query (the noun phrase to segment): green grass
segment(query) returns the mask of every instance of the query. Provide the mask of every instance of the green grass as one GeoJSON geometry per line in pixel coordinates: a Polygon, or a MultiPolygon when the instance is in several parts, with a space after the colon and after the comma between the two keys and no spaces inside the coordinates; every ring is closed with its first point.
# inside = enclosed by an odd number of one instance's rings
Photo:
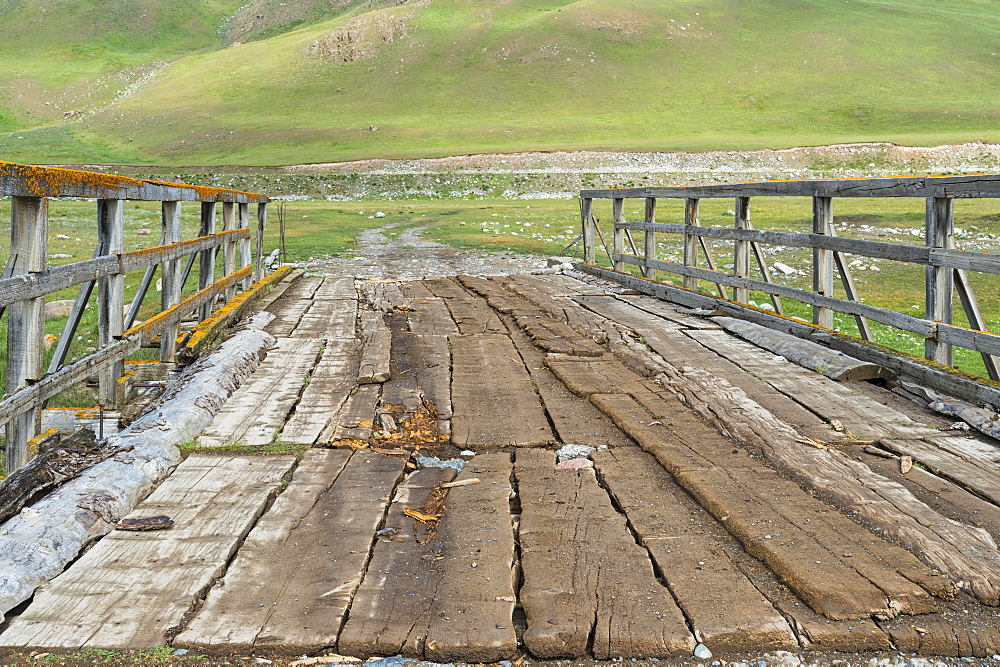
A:
{"type": "MultiPolygon", "coordinates": [[[[0,60],[0,81],[26,83],[0,102],[0,122],[10,128],[13,117],[23,130],[0,138],[0,151],[9,159],[33,162],[80,159],[177,165],[269,165],[376,157],[432,156],[494,151],[578,149],[639,150],[779,147],[849,141],[887,140],[910,145],[1000,139],[1000,22],[992,3],[976,0],[898,2],[889,0],[766,0],[759,2],[652,0],[520,0],[489,4],[441,0],[422,6],[388,6],[363,13],[357,4],[325,14],[336,18],[313,24],[322,15],[306,12],[257,35],[301,26],[269,38],[223,49],[219,31],[237,3],[218,0],[203,8],[188,0],[169,13],[156,1],[155,21],[134,35],[114,24],[106,37],[80,13],[73,16],[86,27],[47,58],[31,58],[32,46],[56,41],[65,25],[47,18],[3,47],[12,57],[0,60]],[[155,59],[171,62],[145,89],[59,131],[29,129],[58,122],[60,118],[39,108],[47,88],[71,87],[155,59]],[[317,55],[347,21],[352,21],[354,60],[317,55]]],[[[0,38],[15,34],[32,2],[0,19],[0,38]]],[[[118,98],[109,87],[104,102],[118,98]]]]}

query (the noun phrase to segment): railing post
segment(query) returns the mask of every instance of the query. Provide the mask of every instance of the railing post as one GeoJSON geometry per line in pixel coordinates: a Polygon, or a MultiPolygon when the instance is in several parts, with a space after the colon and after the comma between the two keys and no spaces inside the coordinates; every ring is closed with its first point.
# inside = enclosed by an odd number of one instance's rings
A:
{"type": "Polygon", "coordinates": [[[596,259],[595,237],[593,214],[593,199],[589,198],[581,198],[581,230],[584,249],[584,262],[588,264],[596,264],[596,259]]]}
{"type": "MultiPolygon", "coordinates": [[[[11,303],[8,313],[6,388],[8,393],[39,379],[43,374],[44,298],[40,297],[11,303]]],[[[11,254],[13,265],[12,275],[43,272],[46,267],[48,202],[46,198],[13,196],[11,200],[11,254]]],[[[12,418],[6,425],[6,470],[8,474],[24,466],[28,461],[27,443],[36,433],[37,407],[12,418]]]]}
{"type": "MultiPolygon", "coordinates": [[[[227,240],[223,247],[223,255],[224,275],[228,276],[236,271],[236,242],[227,240]]],[[[223,231],[230,231],[236,229],[236,204],[232,202],[224,202],[222,210],[223,222],[223,231]]],[[[231,287],[226,289],[226,294],[225,298],[227,303],[231,301],[234,296],[236,291],[236,287],[231,287]]]]}
{"type": "MultiPolygon", "coordinates": [[[[216,247],[204,250],[200,255],[199,272],[199,289],[203,289],[215,282],[215,271],[216,247]]],[[[206,236],[214,234],[216,230],[216,202],[201,202],[201,217],[200,236],[206,236]]],[[[201,306],[199,310],[199,321],[204,321],[210,317],[213,309],[213,301],[209,301],[201,306]]]]}
{"type": "MultiPolygon", "coordinates": [[[[750,245],[749,241],[735,240],[734,245],[734,276],[740,278],[749,278],[749,259],[750,245]]],[[[735,204],[735,228],[740,229],[750,229],[750,197],[736,197],[735,204]]],[[[734,287],[734,300],[746,304],[749,300],[749,290],[744,287],[734,287]]]]}
{"type": "MultiPolygon", "coordinates": [[[[165,310],[179,303],[181,294],[181,260],[171,260],[161,263],[162,279],[161,307],[165,310]]],[[[181,239],[181,204],[177,201],[163,201],[162,206],[162,221],[164,244],[178,243],[181,239]]],[[[160,344],[160,361],[166,363],[174,363],[176,352],[176,340],[179,330],[179,323],[175,323],[164,328],[161,333],[160,344]]]]}
{"type": "MultiPolygon", "coordinates": [[[[643,274],[645,278],[652,280],[656,280],[656,270],[649,265],[650,260],[657,260],[657,241],[655,232],[646,231],[644,235],[644,256],[646,264],[643,269],[643,274]]],[[[652,224],[656,222],[656,210],[657,200],[654,196],[645,198],[645,210],[644,221],[648,224],[652,224]]]]}
{"type": "MultiPolygon", "coordinates": [[[[101,348],[120,338],[124,330],[124,274],[113,274],[98,279],[98,343],[101,348]]],[[[103,199],[98,201],[98,238],[101,255],[117,255],[124,252],[124,201],[103,199]]],[[[114,364],[99,372],[99,401],[102,406],[117,406],[117,383],[123,372],[123,360],[117,360],[114,364]]]]}
{"type": "MultiPolygon", "coordinates": [[[[624,253],[625,233],[625,229],[618,225],[625,222],[624,207],[624,198],[613,198],[613,222],[614,226],[613,235],[613,251],[617,257],[624,253]]],[[[625,264],[620,258],[616,257],[612,259],[612,268],[616,271],[625,271],[625,264]]]]}
{"type": "MultiPolygon", "coordinates": [[[[252,258],[251,257],[250,238],[243,238],[240,243],[241,255],[241,269],[251,265],[252,258]]],[[[249,215],[249,204],[245,203],[238,203],[238,224],[240,229],[249,229],[250,222],[249,215]]],[[[243,290],[249,288],[253,279],[249,277],[243,280],[242,286],[243,290]]]]}
{"type": "Polygon", "coordinates": [[[255,240],[254,280],[260,280],[264,275],[263,259],[264,253],[264,234],[267,222],[267,203],[259,203],[257,210],[257,218],[258,222],[255,240]]]}
{"type": "MultiPolygon", "coordinates": [[[[813,288],[816,293],[828,297],[834,297],[834,276],[833,267],[834,253],[829,249],[813,248],[813,288]]],[[[815,196],[813,200],[813,234],[831,235],[833,221],[832,198],[815,196]]],[[[831,330],[834,322],[833,309],[813,305],[812,310],[813,323],[831,330]]]]}
{"type": "MultiPolygon", "coordinates": [[[[683,248],[684,258],[684,265],[687,267],[698,267],[698,237],[687,233],[684,236],[684,244],[683,248]]],[[[685,225],[692,226],[700,226],[699,213],[699,208],[700,200],[695,198],[687,198],[685,201],[685,225]]],[[[685,276],[683,283],[685,288],[692,290],[698,290],[698,279],[692,276],[685,276]]]]}
{"type": "MultiPolygon", "coordinates": [[[[928,266],[925,271],[926,275],[926,318],[938,323],[951,324],[953,320],[954,275],[952,267],[928,266]]],[[[951,250],[954,246],[954,225],[953,200],[949,198],[928,198],[926,204],[926,246],[951,250]]],[[[925,355],[927,359],[946,365],[953,365],[953,350],[951,345],[939,342],[934,336],[925,340],[925,355]]]]}

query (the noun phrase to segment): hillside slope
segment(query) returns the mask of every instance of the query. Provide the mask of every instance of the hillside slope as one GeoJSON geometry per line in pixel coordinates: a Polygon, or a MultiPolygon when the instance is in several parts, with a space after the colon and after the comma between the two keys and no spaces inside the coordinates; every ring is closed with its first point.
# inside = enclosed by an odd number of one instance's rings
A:
{"type": "MultiPolygon", "coordinates": [[[[36,161],[95,161],[182,164],[284,164],[385,156],[397,157],[537,149],[687,149],[773,147],[852,141],[884,140],[917,144],[1000,139],[1000,12],[989,0],[845,0],[423,0],[372,2],[282,0],[295,11],[251,27],[254,2],[263,7],[272,0],[255,0],[240,11],[224,0],[177,1],[197,17],[227,15],[212,32],[205,21],[182,42],[149,28],[162,42],[160,53],[193,52],[163,68],[137,91],[80,120],[0,137],[0,153],[9,158],[36,161]],[[238,17],[244,33],[232,32],[232,17],[238,17]],[[244,35],[253,41],[223,48],[244,35]],[[292,25],[302,28],[267,37],[292,25]],[[333,16],[317,23],[318,12],[333,16]]],[[[4,30],[10,30],[10,14],[2,18],[4,30]]]]}

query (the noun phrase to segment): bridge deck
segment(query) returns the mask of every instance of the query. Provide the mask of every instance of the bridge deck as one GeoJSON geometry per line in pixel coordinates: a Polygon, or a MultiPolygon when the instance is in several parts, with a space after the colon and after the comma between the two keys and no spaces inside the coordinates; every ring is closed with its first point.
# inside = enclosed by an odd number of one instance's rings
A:
{"type": "Polygon", "coordinates": [[[203,446],[294,444],[309,446],[304,455],[192,454],[136,511],[133,516],[170,515],[176,526],[160,532],[112,532],[46,588],[0,633],[0,646],[44,649],[182,647],[215,654],[289,656],[331,651],[360,657],[397,654],[437,661],[489,662],[517,658],[631,658],[687,656],[702,642],[718,656],[775,650],[884,651],[979,657],[1000,653],[1000,622],[996,613],[1000,524],[995,447],[983,441],[947,435],[948,422],[867,382],[835,382],[761,350],[699,318],[647,297],[617,294],[561,275],[363,283],[359,293],[350,279],[301,278],[270,306],[277,346],[200,439],[203,446]],[[557,463],[556,448],[569,443],[597,448],[590,462],[557,463]],[[425,467],[421,457],[468,460],[464,469],[425,467]],[[904,474],[893,453],[913,456],[918,465],[904,474]]]}

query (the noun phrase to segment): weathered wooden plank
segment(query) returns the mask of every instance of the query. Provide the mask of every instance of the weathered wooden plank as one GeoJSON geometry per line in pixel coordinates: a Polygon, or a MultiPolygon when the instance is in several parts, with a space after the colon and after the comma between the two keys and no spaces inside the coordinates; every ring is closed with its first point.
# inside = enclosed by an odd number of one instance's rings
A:
{"type": "Polygon", "coordinates": [[[322,341],[281,338],[274,349],[270,351],[258,370],[226,403],[199,439],[200,446],[214,447],[237,443],[254,446],[266,445],[272,442],[298,398],[306,378],[315,365],[322,341]]]}
{"type": "Polygon", "coordinates": [[[911,622],[896,620],[889,622],[880,622],[880,626],[887,632],[898,650],[926,655],[972,658],[987,658],[1000,651],[1000,629],[995,618],[964,618],[959,622],[943,614],[936,614],[915,619],[911,622]]]}
{"type": "Polygon", "coordinates": [[[212,590],[203,611],[176,641],[200,650],[231,651],[231,643],[241,650],[254,649],[286,655],[299,655],[335,645],[344,618],[365,571],[375,531],[379,527],[394,490],[402,476],[404,460],[364,451],[355,452],[345,464],[346,454],[336,450],[324,456],[314,455],[299,488],[295,476],[285,494],[293,493],[283,502],[282,496],[250,536],[226,576],[224,587],[212,590]],[[273,565],[277,562],[284,564],[277,571],[273,565]]]}
{"type": "Polygon", "coordinates": [[[322,283],[322,279],[314,277],[300,277],[292,283],[282,296],[268,306],[267,310],[276,316],[275,321],[269,325],[268,330],[273,335],[279,338],[290,336],[306,311],[311,307],[313,295],[322,283]]]}
{"type": "Polygon", "coordinates": [[[545,365],[546,354],[531,344],[524,332],[512,330],[511,337],[527,368],[532,381],[555,428],[559,442],[592,446],[609,446],[613,447],[634,446],[635,442],[625,435],[599,410],[588,401],[572,393],[545,365]]]}
{"type": "Polygon", "coordinates": [[[503,453],[478,455],[468,463],[457,481],[480,479],[479,483],[451,489],[447,501],[447,510],[440,526],[438,539],[444,557],[440,564],[443,574],[431,607],[425,652],[426,659],[441,662],[469,662],[488,663],[512,659],[519,649],[513,621],[516,586],[514,535],[509,510],[512,466],[510,455],[503,453]]]}
{"type": "Polygon", "coordinates": [[[779,317],[764,311],[748,308],[736,303],[681,289],[594,267],[578,264],[578,270],[626,285],[642,293],[688,307],[720,311],[807,339],[814,339],[856,358],[883,366],[902,378],[966,400],[1000,405],[1000,390],[991,385],[973,380],[963,375],[883,347],[862,344],[855,337],[819,329],[807,323],[779,317]]]}
{"type": "Polygon", "coordinates": [[[646,550],[637,545],[625,525],[625,517],[616,512],[606,492],[597,483],[592,470],[556,470],[554,452],[518,449],[515,465],[522,510],[519,534],[524,582],[520,594],[528,624],[523,640],[530,653],[542,659],[585,657],[590,649],[596,659],[667,657],[687,654],[696,644],[669,591],[657,581],[646,550]]]}
{"type": "Polygon", "coordinates": [[[812,341],[806,341],[785,333],[775,331],[766,327],[734,318],[717,316],[712,319],[728,331],[735,334],[759,347],[770,351],[800,366],[810,369],[836,381],[873,379],[886,376],[887,372],[880,366],[859,361],[840,352],[832,350],[812,341]]]}
{"type": "Polygon", "coordinates": [[[275,609],[287,595],[286,588],[300,573],[303,558],[314,543],[300,539],[302,532],[317,529],[310,522],[315,521],[314,510],[319,497],[327,492],[342,470],[351,454],[349,450],[314,450],[306,452],[297,467],[288,486],[251,531],[225,575],[209,592],[204,605],[184,630],[173,642],[174,646],[212,652],[251,652],[259,636],[270,634],[270,624],[275,615],[275,609]],[[289,566],[277,570],[273,564],[279,560],[289,566]]]}
{"type": "Polygon", "coordinates": [[[780,467],[802,484],[814,490],[832,503],[863,518],[884,534],[897,540],[929,564],[959,581],[982,602],[996,606],[1000,600],[1000,592],[995,583],[1000,572],[1000,557],[991,536],[981,529],[946,518],[914,497],[906,488],[879,475],[866,466],[831,448],[818,448],[758,405],[743,392],[713,374],[694,368],[666,368],[663,375],[667,386],[683,389],[684,400],[708,420],[740,442],[760,451],[774,465],[780,467]]]}
{"type": "Polygon", "coordinates": [[[390,367],[390,360],[392,341],[391,333],[386,324],[382,313],[364,309],[361,313],[360,322],[360,329],[361,351],[357,377],[358,383],[380,383],[389,379],[391,374],[390,367]]]}
{"type": "Polygon", "coordinates": [[[265,202],[269,200],[264,195],[220,188],[135,179],[113,174],[20,164],[9,162],[0,162],[0,196],[67,197],[153,201],[210,201],[265,202]]]}
{"type": "Polygon", "coordinates": [[[319,361],[316,365],[290,419],[283,426],[279,437],[282,442],[297,444],[313,444],[317,442],[356,386],[356,368],[359,361],[359,344],[356,339],[336,338],[327,341],[319,361]]]}
{"type": "Polygon", "coordinates": [[[519,275],[511,276],[512,281],[527,280],[536,290],[545,294],[550,297],[563,297],[583,295],[606,295],[606,290],[564,274],[544,274],[535,276],[519,275]]]}
{"type": "Polygon", "coordinates": [[[617,504],[627,515],[630,523],[653,559],[692,626],[696,637],[715,651],[793,649],[798,647],[794,634],[783,617],[730,561],[718,539],[709,533],[708,522],[717,531],[726,532],[690,500],[652,456],[635,448],[595,453],[594,460],[600,478],[617,504]]]}
{"type": "Polygon", "coordinates": [[[77,649],[86,645],[100,648],[121,649],[155,648],[166,644],[170,630],[179,625],[185,613],[224,570],[227,563],[293,465],[294,457],[227,457],[193,454],[130,516],[167,515],[175,521],[172,530],[147,532],[116,531],[99,542],[65,573],[37,595],[27,610],[0,636],[0,646],[77,649]]]}
{"type": "MultiPolygon", "coordinates": [[[[694,342],[701,339],[700,330],[691,330],[689,338],[684,331],[654,315],[619,302],[590,302],[583,302],[590,309],[605,315],[630,328],[643,338],[646,345],[674,366],[695,366],[708,369],[754,396],[755,400],[781,419],[806,436],[826,441],[840,440],[846,436],[836,432],[824,421],[789,397],[754,376],[752,371],[746,372],[704,345],[694,342]]],[[[611,391],[605,388],[614,383],[615,369],[603,373],[607,380],[603,381],[604,389],[595,381],[590,381],[592,393],[605,393],[611,391]]],[[[561,376],[573,370],[569,367],[557,371],[561,376]]],[[[585,375],[573,381],[578,383],[587,381],[585,375]]],[[[577,372],[588,372],[584,367],[576,367],[577,372]]],[[[757,354],[769,354],[753,348],[757,354]]],[[[718,335],[719,331],[704,330],[718,335]]]]}
{"type": "Polygon", "coordinates": [[[824,528],[824,520],[834,521],[842,534],[862,530],[844,517],[819,505],[795,484],[783,484],[774,472],[731,445],[692,415],[647,395],[642,408],[636,400],[624,394],[596,395],[591,399],[666,467],[689,493],[736,537],[748,552],[767,563],[768,567],[816,611],[834,620],[860,619],[875,615],[888,617],[914,605],[924,610],[929,596],[897,573],[889,573],[889,579],[879,568],[844,557],[843,552],[864,552],[860,544],[844,550],[836,531],[824,528]],[[644,425],[655,421],[662,422],[655,429],[644,425]]]}
{"type": "Polygon", "coordinates": [[[342,299],[358,300],[358,295],[354,278],[348,277],[326,277],[313,294],[313,298],[317,300],[342,299]]]}
{"type": "MultiPolygon", "coordinates": [[[[40,379],[44,372],[42,339],[44,335],[44,298],[32,298],[11,303],[7,318],[6,392],[10,393],[40,379]]],[[[17,196],[11,198],[11,255],[15,257],[12,271],[26,274],[44,271],[46,264],[48,229],[48,199],[17,196]]],[[[29,457],[25,444],[36,434],[35,419],[37,405],[30,410],[13,416],[6,426],[6,471],[13,471],[26,464],[29,457]]]]}
{"type": "MultiPolygon", "coordinates": [[[[407,313],[408,326],[411,332],[419,334],[436,335],[442,335],[446,336],[458,334],[459,330],[453,319],[444,299],[432,296],[428,291],[428,298],[412,299],[414,311],[407,313]]],[[[414,285],[423,285],[420,283],[410,283],[414,285]]]]}
{"type": "Polygon", "coordinates": [[[677,308],[673,307],[658,299],[642,295],[617,295],[616,298],[636,307],[663,318],[669,322],[683,328],[704,329],[717,329],[720,325],[707,318],[680,312],[677,308]]]}
{"type": "Polygon", "coordinates": [[[428,438],[425,442],[436,442],[435,434],[427,432],[426,425],[417,424],[415,433],[406,421],[421,417],[437,419],[437,435],[450,433],[450,419],[452,415],[451,390],[451,354],[446,336],[429,334],[419,334],[408,331],[405,313],[395,313],[388,316],[392,336],[391,367],[391,378],[383,384],[382,405],[405,423],[399,425],[410,432],[398,434],[406,444],[417,444],[421,439],[428,438]]]}
{"type": "Polygon", "coordinates": [[[453,480],[457,471],[453,469],[430,468],[413,472],[398,486],[384,522],[384,531],[374,545],[371,559],[351,604],[350,614],[339,636],[338,650],[345,654],[367,658],[373,656],[402,655],[412,658],[423,658],[432,607],[443,575],[443,544],[440,537],[432,538],[426,525],[406,515],[405,508],[421,509],[438,485],[453,480]]]}
{"type": "Polygon", "coordinates": [[[506,333],[506,328],[491,307],[481,299],[474,297],[454,280],[443,278],[426,280],[422,282],[435,296],[443,298],[461,334],[506,333]]]}
{"type": "Polygon", "coordinates": [[[452,441],[456,446],[469,448],[493,446],[545,444],[554,440],[549,424],[520,356],[507,336],[495,335],[462,335],[448,337],[452,347],[452,441]]]}
{"type": "Polygon", "coordinates": [[[381,384],[356,384],[351,394],[336,413],[330,420],[319,437],[317,443],[330,443],[340,440],[367,440],[371,437],[375,412],[375,407],[379,400],[381,392],[381,384]]]}
{"type": "Polygon", "coordinates": [[[340,299],[322,299],[314,298],[306,311],[302,314],[301,318],[290,334],[294,338],[312,338],[328,340],[354,338],[356,334],[357,300],[348,298],[340,299]]]}

